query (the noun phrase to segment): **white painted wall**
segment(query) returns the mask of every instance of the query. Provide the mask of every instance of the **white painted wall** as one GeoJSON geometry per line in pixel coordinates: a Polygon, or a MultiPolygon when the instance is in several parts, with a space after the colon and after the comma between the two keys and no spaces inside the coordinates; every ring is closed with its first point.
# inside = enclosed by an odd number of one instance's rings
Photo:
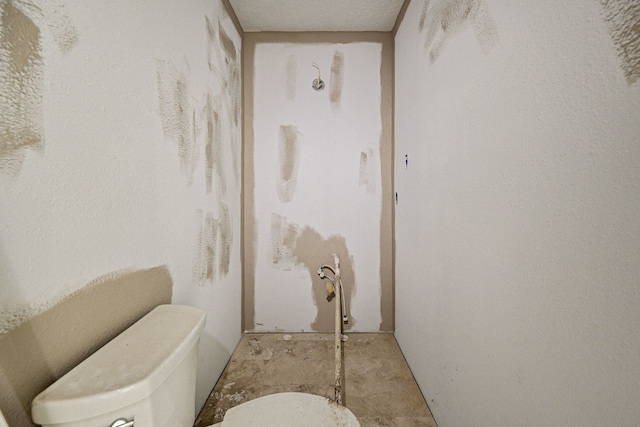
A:
{"type": "MultiPolygon", "coordinates": [[[[396,39],[395,185],[400,197],[396,212],[396,336],[440,427],[476,426],[591,425],[636,426],[640,417],[640,295],[639,291],[640,263],[640,83],[626,81],[601,2],[567,1],[514,2],[499,0],[486,0],[484,22],[468,22],[453,30],[434,63],[425,47],[427,29],[418,31],[423,0],[412,0],[396,39]],[[401,161],[409,154],[409,167],[405,170],[401,161]],[[495,33],[485,31],[493,21],[495,33]]],[[[424,28],[443,3],[432,1],[424,28]]],[[[443,28],[437,26],[431,49],[439,43],[443,28]]],[[[628,10],[637,12],[637,3],[620,1],[628,10]]]]}
{"type": "Polygon", "coordinates": [[[204,174],[205,145],[201,135],[194,142],[199,156],[192,185],[180,168],[177,145],[163,133],[158,84],[158,61],[171,61],[188,82],[188,102],[193,111],[201,111],[208,93],[228,100],[241,95],[224,92],[219,78],[210,71],[207,60],[211,50],[205,16],[217,27],[218,18],[235,44],[239,58],[240,37],[219,0],[182,3],[172,1],[92,2],[73,1],[45,2],[42,10],[58,12],[38,21],[42,31],[44,71],[43,112],[44,152],[28,151],[18,174],[0,173],[0,306],[3,327],[14,327],[16,317],[29,317],[100,276],[119,270],[167,265],[174,280],[174,302],[200,306],[208,312],[207,325],[202,339],[197,401],[202,405],[240,337],[240,189],[239,156],[232,156],[232,148],[239,152],[240,130],[225,121],[222,156],[227,165],[227,192],[206,194],[204,174]],[[198,211],[217,213],[221,202],[229,205],[233,221],[233,236],[229,273],[200,285],[193,274],[201,225],[198,211]],[[54,29],[61,24],[60,16],[66,16],[77,32],[77,41],[69,50],[62,52],[53,41],[54,29]]]}
{"type": "MultiPolygon", "coordinates": [[[[325,239],[334,236],[344,237],[353,262],[356,285],[350,310],[357,321],[345,327],[360,331],[378,331],[380,323],[380,246],[381,185],[380,158],[376,159],[376,173],[372,175],[370,187],[360,185],[360,160],[362,151],[371,150],[379,156],[381,132],[381,79],[380,75],[382,43],[357,42],[344,44],[282,43],[258,43],[255,50],[254,73],[254,146],[253,167],[255,174],[256,261],[255,270],[255,314],[256,330],[310,331],[317,313],[312,294],[312,279],[307,269],[298,264],[274,266],[269,255],[273,242],[271,235],[271,220],[274,213],[301,229],[311,227],[325,239]],[[297,125],[301,142],[296,192],[292,200],[283,204],[278,197],[277,188],[279,169],[279,129],[281,125],[297,125]],[[344,54],[343,92],[340,109],[333,109],[330,101],[331,67],[336,50],[344,54]],[[296,58],[295,100],[287,99],[287,64],[291,56],[296,58]],[[318,73],[311,63],[319,65],[326,89],[320,93],[310,87],[318,73]]],[[[331,253],[317,253],[318,267],[323,263],[332,263],[331,253]]],[[[319,303],[334,306],[323,299],[319,303]]]]}

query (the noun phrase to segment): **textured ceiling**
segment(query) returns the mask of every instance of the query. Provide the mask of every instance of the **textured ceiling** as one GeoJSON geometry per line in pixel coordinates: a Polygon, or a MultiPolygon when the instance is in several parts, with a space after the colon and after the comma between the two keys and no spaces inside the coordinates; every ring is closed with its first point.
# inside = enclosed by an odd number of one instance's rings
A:
{"type": "Polygon", "coordinates": [[[404,0],[257,0],[229,0],[244,30],[248,32],[271,31],[293,31],[297,32],[312,31],[391,31],[401,8],[404,0]]]}

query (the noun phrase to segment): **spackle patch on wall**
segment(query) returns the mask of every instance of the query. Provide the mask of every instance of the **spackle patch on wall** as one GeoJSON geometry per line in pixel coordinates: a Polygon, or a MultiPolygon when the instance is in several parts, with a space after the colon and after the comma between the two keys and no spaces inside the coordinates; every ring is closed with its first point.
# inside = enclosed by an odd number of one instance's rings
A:
{"type": "Polygon", "coordinates": [[[21,168],[28,148],[40,150],[44,148],[43,131],[42,92],[44,69],[41,44],[41,35],[39,27],[10,1],[6,1],[0,4],[0,170],[11,175],[17,175],[21,168]]]}
{"type": "Polygon", "coordinates": [[[209,93],[207,97],[207,101],[204,113],[206,122],[205,161],[206,193],[211,194],[215,176],[216,190],[221,194],[226,194],[227,188],[223,154],[223,129],[220,114],[223,110],[223,95],[214,96],[209,93]]]}
{"type": "Polygon", "coordinates": [[[296,238],[299,232],[298,225],[288,222],[286,218],[273,212],[271,218],[270,241],[268,257],[273,268],[288,271],[293,270],[296,260],[294,253],[295,250],[296,238]]]}
{"type": "Polygon", "coordinates": [[[65,12],[64,5],[55,1],[45,2],[39,7],[27,1],[0,1],[0,172],[15,176],[20,172],[28,149],[40,151],[44,149],[42,92],[43,88],[44,64],[42,44],[42,27],[46,27],[61,51],[66,51],[72,48],[78,38],[75,27],[65,12]]]}
{"type": "Polygon", "coordinates": [[[362,151],[360,155],[359,180],[359,186],[364,187],[369,194],[375,194],[376,192],[377,177],[380,171],[378,164],[378,157],[376,153],[373,149],[367,149],[362,151]]]}
{"type": "Polygon", "coordinates": [[[600,0],[604,9],[605,20],[607,23],[611,37],[615,44],[621,61],[621,67],[624,73],[626,81],[630,85],[634,84],[640,77],[640,3],[636,0],[600,0]]]}
{"type": "Polygon", "coordinates": [[[278,160],[278,165],[277,192],[280,202],[285,203],[292,201],[294,197],[297,186],[300,153],[303,142],[303,135],[299,132],[297,127],[292,125],[281,125],[279,131],[278,160]]]}
{"type": "Polygon", "coordinates": [[[66,5],[60,1],[56,0],[39,1],[37,2],[20,0],[14,0],[14,3],[18,5],[23,4],[24,11],[27,12],[37,25],[41,27],[46,26],[54,41],[60,51],[65,52],[71,50],[78,41],[79,37],[76,27],[66,11],[66,5]]]}
{"type": "Polygon", "coordinates": [[[231,254],[231,247],[233,238],[232,229],[232,216],[229,208],[226,204],[220,203],[220,210],[218,218],[215,218],[212,213],[208,212],[203,217],[203,213],[200,209],[197,213],[200,218],[201,228],[199,233],[193,267],[193,280],[200,286],[211,285],[215,279],[225,276],[229,273],[231,254]]]}
{"type": "Polygon", "coordinates": [[[327,302],[326,286],[317,274],[318,267],[323,264],[333,265],[332,254],[337,254],[340,260],[340,267],[346,307],[349,314],[349,322],[343,326],[346,331],[355,327],[356,321],[351,310],[352,297],[355,293],[356,283],[354,268],[354,261],[347,247],[346,239],[342,236],[334,235],[325,238],[317,231],[307,226],[302,229],[296,237],[294,252],[296,264],[303,266],[307,269],[312,280],[312,290],[313,300],[317,310],[316,318],[310,326],[313,331],[333,331],[335,319],[335,305],[327,302]]]}
{"type": "MultiPolygon", "coordinates": [[[[329,331],[333,329],[334,323],[334,305],[327,303],[327,295],[325,285],[317,274],[318,268],[323,264],[333,265],[332,254],[337,254],[340,259],[340,266],[347,310],[350,312],[352,294],[355,294],[355,278],[353,258],[350,254],[344,237],[333,235],[326,239],[310,226],[302,228],[281,215],[272,213],[269,255],[272,267],[284,271],[290,271],[301,266],[308,271],[312,281],[310,292],[317,310],[316,318],[311,325],[311,330],[318,331],[329,331]]],[[[354,328],[355,320],[349,312],[349,322],[344,329],[354,328]]]]}
{"type": "Polygon", "coordinates": [[[196,124],[194,109],[190,106],[189,91],[189,83],[186,73],[178,71],[177,67],[169,60],[156,60],[157,81],[160,105],[161,122],[165,137],[171,139],[177,146],[181,170],[186,177],[189,185],[193,184],[194,174],[198,161],[199,153],[195,128],[196,124]]]}
{"type": "Polygon", "coordinates": [[[332,109],[334,113],[340,111],[344,78],[344,65],[345,67],[344,55],[342,52],[336,51],[333,57],[331,68],[330,89],[330,100],[332,109]]]}
{"type": "Polygon", "coordinates": [[[442,0],[429,8],[430,2],[426,0],[423,5],[418,26],[419,35],[424,33],[424,48],[428,51],[431,64],[437,61],[449,39],[470,26],[484,53],[488,54],[498,41],[497,27],[484,0],[442,0]]]}
{"type": "Polygon", "coordinates": [[[286,62],[284,74],[285,90],[287,100],[294,101],[296,96],[297,76],[297,59],[295,55],[290,55],[286,62]]]}

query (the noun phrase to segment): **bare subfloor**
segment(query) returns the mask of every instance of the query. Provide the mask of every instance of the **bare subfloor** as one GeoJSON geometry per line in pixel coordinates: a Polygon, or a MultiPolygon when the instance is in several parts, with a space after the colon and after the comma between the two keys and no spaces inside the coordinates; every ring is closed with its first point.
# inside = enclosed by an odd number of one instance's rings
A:
{"type": "MultiPolygon", "coordinates": [[[[282,392],[306,392],[334,399],[334,334],[303,333],[291,334],[292,340],[283,340],[284,334],[245,334],[195,422],[195,427],[205,427],[222,421],[227,409],[261,396],[282,392]]],[[[348,334],[348,341],[343,343],[344,375],[344,403],[358,419],[362,427],[379,426],[402,427],[436,427],[435,421],[392,334],[355,334],[348,334]]]]}

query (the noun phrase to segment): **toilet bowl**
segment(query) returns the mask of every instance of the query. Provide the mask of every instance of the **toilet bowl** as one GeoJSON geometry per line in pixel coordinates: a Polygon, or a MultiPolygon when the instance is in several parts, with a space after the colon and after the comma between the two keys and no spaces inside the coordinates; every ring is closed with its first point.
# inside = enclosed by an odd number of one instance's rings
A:
{"type": "Polygon", "coordinates": [[[278,393],[258,398],[237,406],[226,411],[223,422],[209,427],[244,427],[248,426],[279,427],[361,427],[353,413],[348,409],[324,397],[303,393],[292,393],[278,393]]]}
{"type": "Polygon", "coordinates": [[[114,427],[118,426],[153,427],[192,427],[195,417],[195,392],[197,349],[201,332],[204,326],[206,313],[198,308],[176,305],[160,305],[78,365],[37,396],[32,403],[32,418],[35,423],[47,427],[114,427]]]}

